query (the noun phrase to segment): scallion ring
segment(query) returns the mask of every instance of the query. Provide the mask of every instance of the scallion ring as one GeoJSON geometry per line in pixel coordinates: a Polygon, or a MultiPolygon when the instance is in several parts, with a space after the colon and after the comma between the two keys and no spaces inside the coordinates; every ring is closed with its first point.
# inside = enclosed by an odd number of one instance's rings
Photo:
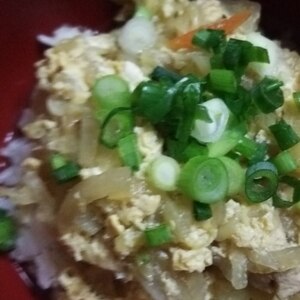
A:
{"type": "Polygon", "coordinates": [[[131,133],[132,133],[133,129],[133,119],[130,107],[118,107],[111,110],[106,116],[102,124],[99,139],[101,143],[110,148],[115,147],[120,139],[126,136],[131,133]]]}
{"type": "Polygon", "coordinates": [[[248,168],[246,172],[245,187],[245,192],[248,199],[251,203],[259,203],[267,200],[275,194],[277,189],[278,183],[278,172],[276,167],[272,163],[263,161],[264,162],[259,162],[252,165],[248,168]]]}
{"type": "Polygon", "coordinates": [[[219,159],[215,158],[209,158],[202,156],[198,156],[189,160],[183,167],[179,178],[178,185],[182,192],[188,196],[192,199],[200,202],[209,204],[217,202],[223,200],[227,194],[228,190],[228,175],[226,169],[224,165],[219,159]]]}

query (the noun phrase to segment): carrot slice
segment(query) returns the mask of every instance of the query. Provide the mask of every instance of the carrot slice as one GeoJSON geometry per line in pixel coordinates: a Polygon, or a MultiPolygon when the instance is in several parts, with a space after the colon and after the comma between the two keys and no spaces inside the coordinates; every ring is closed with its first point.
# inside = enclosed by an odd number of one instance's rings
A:
{"type": "Polygon", "coordinates": [[[170,48],[177,50],[183,48],[187,49],[191,49],[193,45],[192,44],[192,39],[195,33],[201,29],[215,29],[224,30],[226,34],[231,34],[250,17],[251,13],[249,10],[243,10],[230,17],[226,19],[222,19],[216,22],[199,28],[188,32],[171,40],[169,44],[170,48]]]}

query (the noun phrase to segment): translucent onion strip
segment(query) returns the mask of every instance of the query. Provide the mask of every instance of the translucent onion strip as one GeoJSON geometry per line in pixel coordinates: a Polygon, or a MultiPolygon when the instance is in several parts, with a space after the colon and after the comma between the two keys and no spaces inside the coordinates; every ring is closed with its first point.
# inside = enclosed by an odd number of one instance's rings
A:
{"type": "Polygon", "coordinates": [[[82,117],[81,122],[79,136],[78,156],[78,160],[79,164],[83,167],[90,167],[94,166],[97,153],[98,143],[99,127],[96,121],[92,116],[90,110],[85,110],[82,117]]]}
{"type": "Polygon", "coordinates": [[[74,220],[83,208],[95,201],[100,199],[107,198],[114,200],[121,200],[128,199],[131,195],[130,185],[131,179],[131,171],[127,168],[115,168],[101,174],[101,175],[89,177],[88,179],[82,181],[72,188],[67,195],[61,207],[58,218],[58,223],[61,230],[63,231],[74,224],[74,220]]]}
{"type": "Polygon", "coordinates": [[[300,266],[300,246],[296,246],[294,247],[286,248],[281,250],[271,251],[268,252],[264,251],[249,251],[249,257],[248,255],[249,260],[255,264],[263,266],[268,268],[272,271],[280,272],[288,270],[300,266]]]}

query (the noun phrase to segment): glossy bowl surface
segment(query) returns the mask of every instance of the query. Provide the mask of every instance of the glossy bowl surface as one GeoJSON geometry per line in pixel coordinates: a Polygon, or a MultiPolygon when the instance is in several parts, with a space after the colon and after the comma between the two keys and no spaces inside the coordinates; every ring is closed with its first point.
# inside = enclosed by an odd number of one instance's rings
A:
{"type": "Polygon", "coordinates": [[[36,36],[41,33],[50,34],[56,28],[65,24],[76,26],[83,26],[102,31],[108,30],[113,25],[112,18],[115,12],[115,6],[110,1],[102,0],[18,0],[14,1],[8,0],[0,0],[0,90],[1,111],[0,120],[0,141],[13,129],[20,114],[20,110],[28,103],[34,82],[34,63],[40,58],[44,48],[36,40],[36,36]]]}

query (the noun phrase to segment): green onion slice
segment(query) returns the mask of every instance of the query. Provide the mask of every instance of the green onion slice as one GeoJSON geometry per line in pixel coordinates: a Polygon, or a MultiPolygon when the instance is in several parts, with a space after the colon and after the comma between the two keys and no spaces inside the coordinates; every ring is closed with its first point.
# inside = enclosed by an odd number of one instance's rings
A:
{"type": "Polygon", "coordinates": [[[106,110],[110,110],[122,106],[130,106],[130,99],[131,95],[128,83],[119,76],[117,75],[106,75],[95,81],[94,85],[92,89],[92,98],[96,107],[96,111],[106,110]]]}
{"type": "Polygon", "coordinates": [[[242,125],[239,125],[234,128],[226,130],[218,141],[212,143],[208,143],[207,145],[210,157],[219,157],[227,154],[228,153],[237,146],[238,142],[242,139],[245,133],[242,125]]]}
{"type": "Polygon", "coordinates": [[[191,133],[192,138],[193,137],[201,143],[208,143],[215,142],[220,139],[226,128],[229,120],[230,112],[226,105],[222,100],[218,98],[214,98],[203,103],[199,106],[205,107],[207,111],[211,120],[211,121],[207,122],[200,119],[196,119],[194,123],[194,128],[191,133]]]}
{"type": "Polygon", "coordinates": [[[155,247],[163,245],[172,241],[172,237],[170,229],[166,224],[161,224],[155,227],[149,228],[147,228],[144,232],[145,238],[148,245],[148,246],[155,247]]]}
{"type": "Polygon", "coordinates": [[[200,47],[207,49],[213,49],[216,53],[225,42],[226,40],[225,34],[223,30],[205,29],[197,32],[194,36],[192,40],[192,43],[197,46],[200,47]]]}
{"type": "Polygon", "coordinates": [[[163,120],[166,115],[170,110],[173,97],[173,94],[167,86],[161,83],[153,81],[149,81],[140,83],[133,93],[133,105],[135,113],[149,120],[151,123],[156,124],[163,120]]]}
{"type": "Polygon", "coordinates": [[[66,165],[68,161],[64,156],[58,153],[54,153],[56,154],[52,154],[50,158],[50,163],[52,170],[55,170],[66,165]]]}
{"type": "Polygon", "coordinates": [[[282,119],[279,122],[269,127],[270,130],[274,136],[281,150],[285,150],[290,148],[295,145],[300,141],[299,137],[291,126],[282,119]]]}
{"type": "Polygon", "coordinates": [[[245,171],[244,169],[238,162],[231,158],[223,156],[224,157],[219,157],[219,158],[222,162],[226,168],[229,180],[228,189],[228,196],[233,196],[239,194],[243,189],[245,182],[245,171]]]}
{"type": "Polygon", "coordinates": [[[285,175],[296,170],[297,168],[297,163],[292,155],[287,151],[282,151],[284,152],[280,152],[277,156],[272,159],[272,161],[275,165],[277,168],[280,175],[285,175]]]}
{"type": "Polygon", "coordinates": [[[103,122],[101,128],[99,139],[101,143],[110,148],[114,148],[117,144],[120,139],[132,133],[133,129],[133,118],[131,108],[127,107],[117,107],[109,112],[103,122]]]}
{"type": "Polygon", "coordinates": [[[52,173],[57,182],[62,183],[69,181],[78,177],[79,175],[80,167],[77,163],[67,159],[67,158],[62,155],[58,153],[56,153],[50,156],[50,163],[52,171],[52,173]]]}
{"type": "Polygon", "coordinates": [[[159,189],[165,191],[172,191],[176,189],[176,185],[179,175],[180,171],[180,167],[177,161],[169,156],[161,155],[155,159],[150,165],[147,171],[149,179],[154,186],[159,189]]]}
{"type": "Polygon", "coordinates": [[[0,216],[0,251],[8,251],[12,249],[15,243],[16,237],[16,227],[14,222],[11,217],[6,214],[7,213],[2,211],[2,212],[0,216]]]}
{"type": "Polygon", "coordinates": [[[203,221],[211,218],[212,216],[212,210],[209,204],[201,203],[197,201],[193,201],[193,215],[195,220],[198,221],[203,221]]]}
{"type": "Polygon", "coordinates": [[[182,190],[182,192],[194,200],[204,203],[211,204],[220,201],[224,199],[228,191],[228,176],[225,165],[217,158],[210,158],[199,156],[191,159],[186,163],[182,169],[179,179],[178,183],[178,187],[182,190]]]}
{"type": "Polygon", "coordinates": [[[234,147],[234,151],[240,153],[241,155],[249,160],[250,164],[253,164],[264,160],[266,156],[267,152],[267,144],[265,143],[258,143],[249,138],[245,137],[242,137],[238,142],[235,148],[234,147]]]}
{"type": "Polygon", "coordinates": [[[294,101],[298,108],[300,108],[300,91],[295,92],[293,93],[293,97],[294,101]]]}
{"type": "Polygon", "coordinates": [[[177,128],[175,138],[182,142],[187,142],[189,138],[194,125],[194,121],[197,108],[200,96],[201,90],[201,86],[199,82],[197,83],[191,83],[186,86],[180,96],[182,103],[182,115],[180,119],[179,117],[179,122],[177,128]]]}
{"type": "Polygon", "coordinates": [[[226,45],[223,55],[224,66],[228,69],[237,71],[240,68],[245,68],[247,65],[249,61],[245,56],[250,52],[252,48],[252,44],[249,42],[236,39],[229,39],[229,40],[226,45]]]}
{"type": "Polygon", "coordinates": [[[224,64],[226,68],[237,71],[241,71],[243,72],[245,68],[250,62],[254,62],[269,63],[269,57],[268,52],[265,48],[255,46],[248,41],[246,41],[235,39],[230,39],[227,43],[224,51],[223,58],[224,64]]]}
{"type": "Polygon", "coordinates": [[[147,20],[151,20],[152,16],[152,14],[150,10],[146,7],[143,5],[138,5],[136,8],[136,9],[135,13],[133,17],[136,18],[143,18],[147,20]]]}
{"type": "Polygon", "coordinates": [[[138,149],[137,139],[136,134],[132,133],[122,138],[118,141],[118,151],[121,158],[124,164],[124,165],[129,166],[132,170],[137,171],[139,168],[142,158],[140,153],[138,149]]]}
{"type": "Polygon", "coordinates": [[[64,183],[77,178],[79,175],[80,167],[77,163],[70,161],[68,161],[65,165],[57,169],[53,170],[53,175],[57,182],[60,183],[64,183]]]}
{"type": "Polygon", "coordinates": [[[233,94],[237,92],[238,85],[235,73],[233,71],[224,69],[215,69],[211,70],[208,76],[210,86],[213,91],[227,93],[233,94]]]}
{"type": "Polygon", "coordinates": [[[182,79],[182,76],[172,71],[160,66],[157,66],[152,72],[149,77],[153,80],[158,81],[167,81],[173,83],[175,83],[182,79]]]}
{"type": "Polygon", "coordinates": [[[267,200],[275,194],[277,189],[278,183],[278,172],[276,168],[273,163],[267,162],[259,162],[252,165],[247,169],[246,173],[245,188],[245,192],[248,199],[251,203],[259,203],[267,200]]]}
{"type": "Polygon", "coordinates": [[[196,140],[192,139],[187,144],[176,140],[168,139],[166,143],[167,151],[166,153],[171,157],[175,159],[180,162],[186,162],[190,159],[196,156],[202,155],[204,156],[208,156],[208,150],[206,146],[202,145],[199,144],[196,140]]]}
{"type": "Polygon", "coordinates": [[[261,111],[262,112],[266,114],[274,111],[278,108],[282,106],[284,102],[284,98],[282,90],[280,88],[283,84],[282,82],[276,79],[270,77],[266,77],[254,87],[252,91],[252,95],[253,99],[256,104],[256,105],[261,111]]]}

